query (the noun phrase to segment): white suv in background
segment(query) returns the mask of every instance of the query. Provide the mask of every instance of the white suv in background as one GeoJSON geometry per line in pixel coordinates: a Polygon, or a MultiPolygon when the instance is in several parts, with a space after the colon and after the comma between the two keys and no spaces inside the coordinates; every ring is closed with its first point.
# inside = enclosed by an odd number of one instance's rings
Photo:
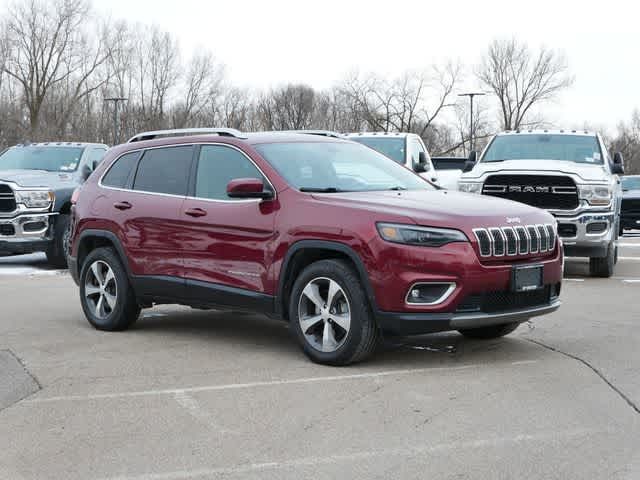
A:
{"type": "MultiPolygon", "coordinates": [[[[459,190],[513,200],[548,210],[556,218],[558,234],[562,239],[566,256],[590,257],[590,272],[592,276],[611,277],[617,260],[617,241],[620,231],[621,188],[619,175],[623,173],[622,155],[618,153],[611,159],[602,138],[595,132],[570,130],[530,130],[526,131],[509,131],[498,134],[491,140],[476,163],[477,152],[472,152],[459,182],[459,190]]],[[[509,219],[518,234],[518,218],[509,219]]],[[[499,237],[491,240],[499,245],[505,240],[499,237]]],[[[528,232],[522,231],[523,239],[528,232]]]]}
{"type": "Polygon", "coordinates": [[[365,145],[379,152],[419,174],[426,179],[438,185],[439,180],[437,172],[434,167],[426,147],[422,139],[419,135],[413,133],[362,132],[358,133],[349,133],[345,135],[345,138],[365,145]]]}

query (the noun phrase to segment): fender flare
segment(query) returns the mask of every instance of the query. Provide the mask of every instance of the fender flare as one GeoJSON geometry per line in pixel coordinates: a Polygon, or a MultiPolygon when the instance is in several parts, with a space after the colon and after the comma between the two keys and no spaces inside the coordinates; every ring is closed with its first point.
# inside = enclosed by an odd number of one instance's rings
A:
{"type": "Polygon", "coordinates": [[[131,272],[125,251],[119,238],[112,232],[104,230],[94,229],[88,229],[81,232],[78,242],[81,244],[87,237],[96,237],[109,240],[113,245],[126,271],[129,278],[131,278],[131,272]]]}
{"type": "Polygon", "coordinates": [[[284,303],[286,282],[288,278],[291,261],[298,252],[305,249],[328,250],[341,253],[347,256],[354,264],[366,293],[371,303],[371,307],[374,313],[378,310],[373,289],[366,269],[364,263],[361,258],[355,250],[349,246],[343,243],[334,241],[314,240],[299,240],[291,245],[285,254],[278,281],[278,287],[276,297],[276,314],[285,319],[287,306],[284,303]]]}

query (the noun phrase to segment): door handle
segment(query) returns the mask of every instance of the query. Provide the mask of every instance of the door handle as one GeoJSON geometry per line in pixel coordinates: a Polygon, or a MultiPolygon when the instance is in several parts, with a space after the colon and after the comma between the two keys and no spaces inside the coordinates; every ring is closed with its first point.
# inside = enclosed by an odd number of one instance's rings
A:
{"type": "Polygon", "coordinates": [[[133,207],[132,206],[129,202],[128,202],[125,201],[121,202],[117,202],[113,205],[116,209],[121,210],[127,210],[133,207]]]}
{"type": "Polygon", "coordinates": [[[194,217],[202,217],[207,215],[206,211],[200,208],[189,208],[191,209],[187,209],[184,213],[189,216],[194,217]]]}

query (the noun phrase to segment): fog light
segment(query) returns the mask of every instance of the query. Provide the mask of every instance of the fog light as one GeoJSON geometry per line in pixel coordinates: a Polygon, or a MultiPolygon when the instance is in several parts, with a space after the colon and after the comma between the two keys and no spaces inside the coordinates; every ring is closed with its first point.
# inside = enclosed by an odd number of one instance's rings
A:
{"type": "Polygon", "coordinates": [[[608,226],[608,222],[592,222],[587,225],[586,230],[588,234],[594,234],[603,233],[607,230],[608,226]]]}
{"type": "Polygon", "coordinates": [[[421,283],[413,285],[407,295],[406,302],[410,304],[419,305],[434,305],[444,302],[451,294],[455,290],[456,284],[452,282],[441,283],[421,283]]]}
{"type": "Polygon", "coordinates": [[[35,232],[40,231],[46,228],[46,223],[42,221],[37,221],[39,222],[32,222],[24,224],[22,228],[24,232],[35,232]]]}

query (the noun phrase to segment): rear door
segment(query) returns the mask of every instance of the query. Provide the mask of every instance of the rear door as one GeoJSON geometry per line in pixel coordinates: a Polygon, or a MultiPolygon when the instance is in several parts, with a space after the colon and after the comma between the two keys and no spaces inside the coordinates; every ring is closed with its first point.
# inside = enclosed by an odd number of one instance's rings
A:
{"type": "Polygon", "coordinates": [[[144,278],[135,279],[143,295],[147,289],[167,298],[179,298],[183,292],[179,289],[172,289],[172,285],[183,286],[184,263],[182,257],[183,232],[180,223],[182,216],[182,207],[187,193],[194,148],[191,144],[176,146],[148,149],[141,156],[129,190],[117,201],[113,202],[113,207],[120,219],[119,223],[133,274],[144,278]],[[163,286],[167,288],[166,295],[161,294],[163,286]]]}
{"type": "Polygon", "coordinates": [[[183,204],[182,219],[185,230],[182,236],[187,290],[194,300],[201,299],[234,306],[253,301],[251,293],[264,293],[269,260],[274,237],[274,219],[277,209],[276,200],[263,201],[259,199],[231,199],[225,191],[230,180],[241,178],[258,178],[271,188],[263,174],[249,157],[238,149],[229,145],[211,144],[199,147],[189,196],[183,204]]]}

